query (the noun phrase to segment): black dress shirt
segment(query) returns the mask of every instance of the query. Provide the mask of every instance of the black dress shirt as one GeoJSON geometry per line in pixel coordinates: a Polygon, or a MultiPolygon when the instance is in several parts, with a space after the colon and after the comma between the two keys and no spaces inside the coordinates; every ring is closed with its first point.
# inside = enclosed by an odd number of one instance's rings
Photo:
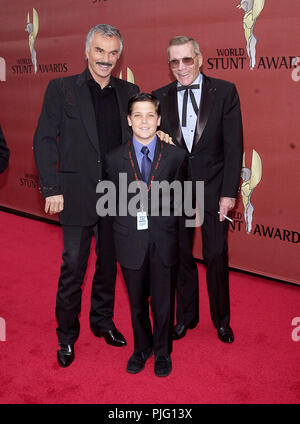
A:
{"type": "Polygon", "coordinates": [[[102,89],[100,85],[95,81],[87,69],[87,80],[90,90],[93,102],[98,132],[100,152],[102,158],[104,159],[107,153],[114,148],[120,145],[122,141],[122,135],[120,113],[117,97],[115,90],[109,83],[107,86],[102,89]]]}

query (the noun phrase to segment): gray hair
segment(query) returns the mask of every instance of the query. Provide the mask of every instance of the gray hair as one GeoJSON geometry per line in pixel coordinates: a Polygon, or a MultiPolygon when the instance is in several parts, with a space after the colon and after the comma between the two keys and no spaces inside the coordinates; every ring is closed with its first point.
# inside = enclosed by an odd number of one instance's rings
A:
{"type": "Polygon", "coordinates": [[[172,46],[179,45],[183,45],[189,43],[190,41],[194,49],[194,53],[197,55],[201,54],[200,49],[198,44],[192,37],[184,36],[177,36],[170,40],[169,45],[167,50],[169,59],[170,57],[170,47],[172,46]]]}
{"type": "Polygon", "coordinates": [[[120,42],[120,46],[119,57],[120,57],[123,47],[123,40],[121,34],[118,29],[110,25],[106,24],[98,24],[90,29],[87,35],[86,40],[86,51],[90,51],[90,45],[95,33],[100,33],[105,36],[108,37],[115,37],[119,38],[120,42]]]}

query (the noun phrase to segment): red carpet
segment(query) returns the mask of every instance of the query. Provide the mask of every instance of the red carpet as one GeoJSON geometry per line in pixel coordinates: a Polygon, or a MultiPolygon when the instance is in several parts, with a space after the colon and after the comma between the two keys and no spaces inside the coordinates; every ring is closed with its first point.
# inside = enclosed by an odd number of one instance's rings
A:
{"type": "Polygon", "coordinates": [[[0,212],[1,256],[0,316],[6,321],[6,341],[0,341],[0,404],[85,403],[165,404],[232,403],[300,403],[300,343],[292,340],[292,319],[300,315],[300,287],[246,275],[231,271],[231,292],[232,324],[236,339],[232,345],[223,344],[218,340],[209,316],[207,292],[204,277],[204,267],[199,265],[200,279],[200,323],[197,328],[188,332],[185,338],[174,343],[173,358],[173,371],[169,377],[159,379],[153,372],[154,361],[152,357],[147,363],[144,371],[137,375],[129,375],[125,370],[127,361],[133,350],[133,344],[128,301],[125,287],[119,273],[116,290],[115,323],[127,338],[128,344],[125,348],[110,347],[101,339],[94,337],[89,328],[88,319],[91,281],[94,265],[94,254],[91,256],[83,292],[80,336],[75,346],[76,360],[68,369],[60,369],[56,361],[56,324],[54,312],[56,290],[61,258],[61,234],[60,227],[0,212]]]}

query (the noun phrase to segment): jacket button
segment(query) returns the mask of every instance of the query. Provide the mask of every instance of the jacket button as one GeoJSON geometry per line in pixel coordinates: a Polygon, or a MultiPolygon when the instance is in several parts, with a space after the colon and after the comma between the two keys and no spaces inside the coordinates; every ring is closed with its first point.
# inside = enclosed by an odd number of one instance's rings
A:
{"type": "Polygon", "coordinates": [[[189,159],[193,159],[195,157],[193,155],[189,155],[189,159]]]}

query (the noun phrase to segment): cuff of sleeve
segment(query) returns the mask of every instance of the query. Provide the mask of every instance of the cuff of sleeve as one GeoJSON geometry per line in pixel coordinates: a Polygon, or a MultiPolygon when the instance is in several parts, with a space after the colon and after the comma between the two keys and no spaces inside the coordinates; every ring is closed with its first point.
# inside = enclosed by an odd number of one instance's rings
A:
{"type": "Polygon", "coordinates": [[[61,195],[62,193],[60,187],[56,186],[52,186],[48,187],[46,186],[42,186],[41,188],[40,186],[40,191],[44,199],[45,198],[50,196],[61,195]]]}

